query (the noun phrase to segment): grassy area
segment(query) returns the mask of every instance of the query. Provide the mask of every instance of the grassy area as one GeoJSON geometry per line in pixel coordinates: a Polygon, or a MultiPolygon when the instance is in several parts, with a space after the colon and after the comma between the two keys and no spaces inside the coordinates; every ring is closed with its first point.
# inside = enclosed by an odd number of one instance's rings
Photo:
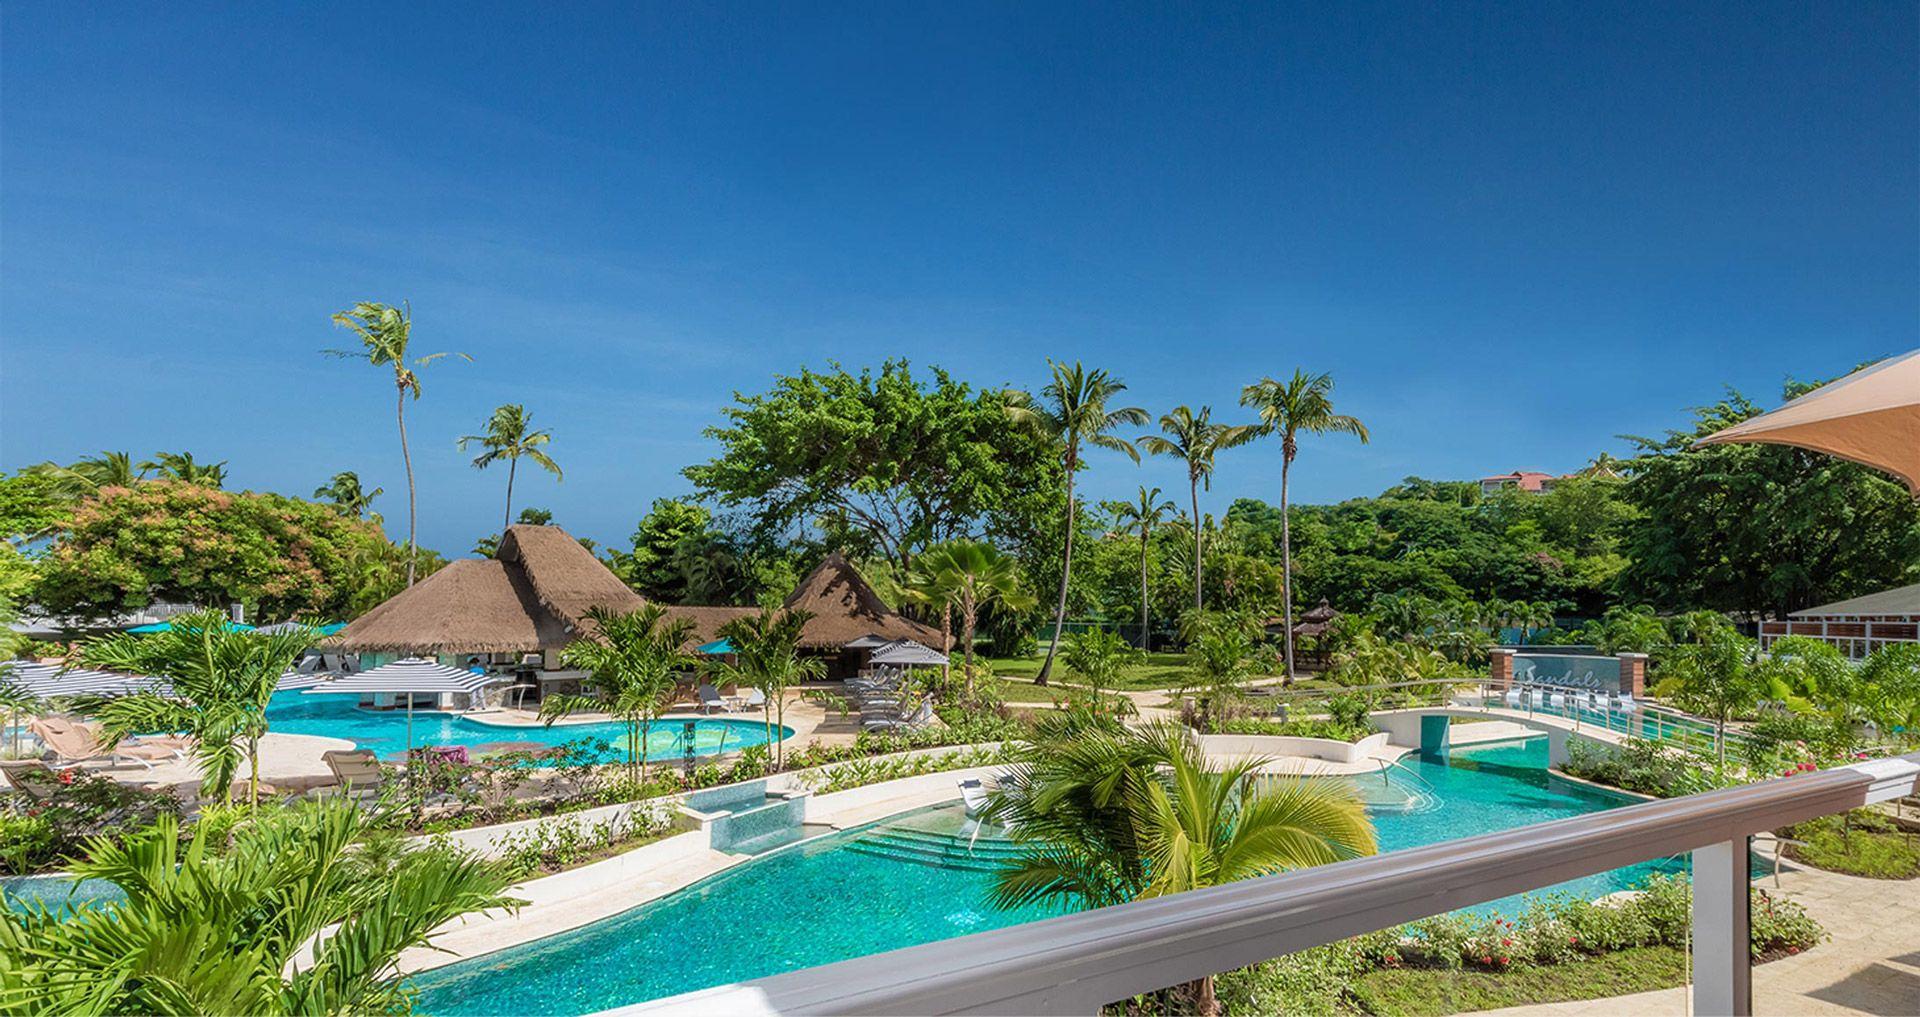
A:
{"type": "MultiPolygon", "coordinates": [[[[1132,691],[1177,687],[1189,679],[1190,673],[1186,655],[1182,653],[1149,653],[1143,661],[1126,666],[1114,688],[1132,691]]],[[[1043,653],[1032,656],[988,658],[997,675],[1025,678],[1037,676],[1044,659],[1043,653]]],[[[1066,671],[1057,658],[1052,679],[1077,684],[1079,679],[1066,671]]]]}
{"type": "Polygon", "coordinates": [[[1684,985],[1684,951],[1670,946],[1649,946],[1628,949],[1552,966],[1522,967],[1499,973],[1475,970],[1421,969],[1381,969],[1364,974],[1352,985],[1352,994],[1367,1013],[1385,1016],[1425,1017],[1522,1005],[1603,998],[1684,985]]]}
{"type": "Polygon", "coordinates": [[[1920,837],[1901,831],[1888,816],[1872,809],[1857,809],[1844,816],[1827,816],[1793,826],[1782,832],[1789,838],[1806,842],[1806,846],[1786,845],[1786,857],[1821,869],[1870,878],[1889,879],[1909,879],[1920,877],[1920,837]]]}
{"type": "MultiPolygon", "coordinates": [[[[1064,700],[1069,690],[1056,683],[1046,687],[1034,685],[1029,678],[997,675],[993,678],[1000,690],[1004,701],[1010,705],[1051,705],[1057,700],[1064,700]]],[[[1107,698],[1115,698],[1112,693],[1106,693],[1107,698]]]]}

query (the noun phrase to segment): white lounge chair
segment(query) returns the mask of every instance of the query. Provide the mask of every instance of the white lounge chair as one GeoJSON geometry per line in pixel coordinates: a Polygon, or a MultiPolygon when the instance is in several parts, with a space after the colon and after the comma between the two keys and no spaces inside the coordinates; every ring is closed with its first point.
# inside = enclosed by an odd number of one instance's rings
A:
{"type": "Polygon", "coordinates": [[[738,698],[742,708],[747,709],[757,709],[766,705],[767,698],[763,690],[755,687],[746,687],[739,690],[738,698]]]}
{"type": "Polygon", "coordinates": [[[723,712],[731,712],[734,708],[719,692],[715,687],[710,684],[703,683],[697,686],[696,693],[699,699],[701,708],[705,712],[710,713],[717,709],[723,712]]]}

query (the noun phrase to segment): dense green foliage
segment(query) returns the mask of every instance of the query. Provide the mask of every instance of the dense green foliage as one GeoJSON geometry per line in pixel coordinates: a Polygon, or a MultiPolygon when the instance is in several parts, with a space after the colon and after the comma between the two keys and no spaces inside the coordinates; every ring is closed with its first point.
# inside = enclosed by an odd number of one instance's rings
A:
{"type": "Polygon", "coordinates": [[[626,748],[631,780],[646,780],[647,740],[652,723],[667,711],[680,675],[691,668],[693,660],[683,649],[694,628],[692,621],[668,619],[664,605],[650,604],[629,613],[615,613],[595,607],[588,614],[594,628],[593,637],[580,639],[565,648],[562,657],[567,666],[587,671],[583,694],[557,694],[544,697],[539,713],[549,726],[564,717],[580,712],[601,712],[626,725],[626,748]]]}
{"type": "Polygon", "coordinates": [[[264,617],[339,616],[355,613],[397,591],[404,581],[405,561],[374,524],[346,517],[327,506],[270,493],[228,492],[201,485],[156,480],[105,489],[77,504],[61,538],[42,557],[33,595],[49,612],[95,614],[140,607],[161,599],[218,606],[237,600],[264,617]]]}

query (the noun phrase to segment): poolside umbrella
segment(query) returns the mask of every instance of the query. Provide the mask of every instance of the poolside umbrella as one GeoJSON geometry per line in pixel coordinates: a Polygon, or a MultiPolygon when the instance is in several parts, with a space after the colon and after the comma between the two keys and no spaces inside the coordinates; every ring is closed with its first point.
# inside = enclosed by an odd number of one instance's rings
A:
{"type": "Polygon", "coordinates": [[[884,636],[870,633],[851,640],[844,644],[845,649],[875,649],[885,646],[894,641],[884,636]]]}
{"type": "Polygon", "coordinates": [[[909,640],[901,640],[889,643],[874,651],[871,657],[872,663],[905,666],[921,665],[932,666],[948,664],[947,656],[916,642],[909,640]]]}
{"type": "Polygon", "coordinates": [[[1802,447],[1862,463],[1898,477],[1920,498],[1920,349],[1878,363],[1807,393],[1776,409],[1700,439],[1698,444],[1765,443],[1802,447]]]}
{"type": "Polygon", "coordinates": [[[14,661],[0,668],[0,679],[10,683],[41,699],[83,695],[119,696],[147,692],[163,695],[170,693],[170,684],[159,678],[77,668],[67,668],[62,665],[21,661],[14,661]]]}
{"type": "Polygon", "coordinates": [[[413,694],[457,693],[470,695],[486,685],[507,680],[499,676],[477,673],[452,667],[424,658],[405,658],[375,668],[337,678],[321,687],[307,689],[301,694],[384,693],[407,695],[407,749],[409,758],[413,747],[413,694]]]}
{"type": "Polygon", "coordinates": [[[275,688],[275,692],[311,689],[331,682],[336,679],[333,674],[323,671],[303,672],[295,670],[287,670],[278,680],[275,688]]]}
{"type": "MultiPolygon", "coordinates": [[[[171,620],[130,627],[127,632],[137,634],[151,634],[171,631],[171,620]]],[[[245,632],[256,630],[253,626],[223,620],[222,624],[227,630],[245,632]]]]}
{"type": "Polygon", "coordinates": [[[345,627],[345,623],[319,623],[311,624],[299,621],[289,620],[258,627],[255,631],[272,634],[295,631],[302,629],[311,629],[316,635],[327,636],[336,633],[345,627]]]}
{"type": "Polygon", "coordinates": [[[697,647],[696,652],[703,655],[725,655],[737,652],[734,646],[729,639],[721,638],[697,647]]]}

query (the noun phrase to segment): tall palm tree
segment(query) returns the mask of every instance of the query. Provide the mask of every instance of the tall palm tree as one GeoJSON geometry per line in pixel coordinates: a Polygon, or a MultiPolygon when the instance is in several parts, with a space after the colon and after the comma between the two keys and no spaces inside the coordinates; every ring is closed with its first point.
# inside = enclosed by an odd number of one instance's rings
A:
{"type": "Polygon", "coordinates": [[[1073,537],[1076,527],[1075,474],[1081,464],[1083,447],[1089,445],[1121,452],[1138,462],[1140,454],[1132,444],[1109,433],[1124,425],[1142,426],[1149,418],[1145,411],[1137,407],[1108,408],[1127,386],[1100,369],[1088,370],[1078,361],[1070,365],[1049,360],[1052,377],[1037,399],[1031,394],[1017,389],[1006,392],[1006,412],[1015,423],[1030,428],[1057,446],[1065,471],[1065,532],[1060,583],[1052,637],[1035,684],[1045,685],[1058,649],[1066,608],[1072,560],[1073,537]]]}
{"type": "Polygon", "coordinates": [[[649,604],[629,613],[614,613],[595,606],[587,612],[596,629],[595,635],[570,643],[561,654],[566,665],[588,672],[586,693],[543,698],[540,715],[549,726],[562,717],[578,712],[603,712],[625,723],[629,774],[634,781],[645,782],[649,728],[667,709],[680,675],[692,671],[695,661],[683,650],[695,627],[690,620],[669,618],[664,605],[649,604]]]}
{"type": "Polygon", "coordinates": [[[349,803],[325,800],[269,812],[234,827],[201,822],[187,839],[171,815],[125,837],[93,839],[73,874],[116,884],[125,898],[73,909],[34,907],[0,915],[0,955],[8,959],[0,980],[0,1011],[26,1013],[351,1014],[405,1012],[411,997],[393,971],[401,952],[429,944],[432,930],[467,914],[524,903],[503,895],[511,877],[503,867],[447,845],[375,852],[355,843],[367,830],[361,813],[349,803]]]}
{"type": "Polygon", "coordinates": [[[503,528],[511,523],[512,492],[518,460],[524,456],[554,475],[557,480],[562,479],[562,469],[543,449],[552,439],[550,430],[530,430],[530,416],[520,404],[506,404],[497,408],[490,417],[485,435],[467,435],[458,439],[457,445],[464,452],[473,441],[479,443],[487,450],[473,460],[474,468],[484,469],[501,460],[508,461],[509,467],[503,528]]]}
{"type": "MultiPolygon", "coordinates": [[[[226,461],[212,464],[198,463],[191,452],[168,453],[162,452],[156,454],[154,459],[140,463],[141,477],[150,470],[161,477],[214,488],[222,487],[226,474],[226,461]]],[[[124,472],[118,463],[108,462],[99,467],[101,471],[118,475],[124,472]]]]}
{"type": "MultiPolygon", "coordinates": [[[[928,548],[916,557],[900,582],[900,594],[905,601],[926,609],[940,611],[942,651],[951,655],[954,645],[952,633],[952,618],[958,594],[956,572],[951,568],[950,550],[944,543],[928,548]]],[[[950,665],[943,668],[943,678],[949,674],[950,665]]]]}
{"type": "Polygon", "coordinates": [[[1161,489],[1156,487],[1150,489],[1143,484],[1139,489],[1136,502],[1109,502],[1108,507],[1115,515],[1118,533],[1138,535],[1140,542],[1140,649],[1147,650],[1150,634],[1148,565],[1151,534],[1171,515],[1178,511],[1171,499],[1163,499],[1161,489]]]}
{"type": "Polygon", "coordinates": [[[352,471],[342,471],[335,474],[328,484],[315,490],[313,498],[329,501],[342,516],[358,519],[365,515],[373,499],[384,493],[384,489],[377,487],[371,491],[365,491],[357,473],[352,471]]]}
{"type": "Polygon", "coordinates": [[[128,487],[146,477],[148,466],[134,467],[129,453],[122,451],[103,451],[96,456],[83,458],[66,467],[67,471],[83,479],[94,489],[112,486],[128,487]]]}
{"type": "Polygon", "coordinates": [[[1285,683],[1290,685],[1294,675],[1294,642],[1289,506],[1290,469],[1298,453],[1299,434],[1345,433],[1355,435],[1364,445],[1369,439],[1367,428],[1356,418],[1335,413],[1330,398],[1335,383],[1327,373],[1310,375],[1298,369],[1284,382],[1268,377],[1243,389],[1240,404],[1256,409],[1260,415],[1259,435],[1279,435],[1282,449],[1281,503],[1283,568],[1285,683]]]}
{"type": "Polygon", "coordinates": [[[1197,413],[1187,406],[1180,406],[1160,418],[1160,427],[1166,437],[1155,435],[1144,436],[1137,441],[1149,454],[1171,456],[1184,461],[1188,472],[1194,527],[1194,577],[1195,609],[1203,609],[1202,561],[1203,553],[1198,494],[1203,484],[1209,491],[1217,453],[1225,449],[1245,444],[1259,434],[1258,428],[1248,425],[1227,425],[1211,421],[1211,408],[1203,405],[1197,413]]]}
{"type": "Polygon", "coordinates": [[[90,667],[165,678],[171,687],[164,693],[150,691],[115,697],[79,697],[80,712],[96,717],[112,739],[156,731],[187,732],[202,774],[201,796],[225,798],[242,761],[249,763],[248,800],[258,803],[259,740],[267,733],[266,709],[280,678],[317,638],[317,631],[304,627],[278,632],[243,630],[231,626],[219,611],[200,611],[174,617],[166,631],[149,634],[116,633],[87,642],[79,649],[79,661],[90,667]]]}
{"type": "Polygon", "coordinates": [[[1014,610],[1026,610],[1035,605],[1035,598],[1025,587],[1018,560],[988,543],[968,540],[955,540],[936,545],[921,554],[914,565],[922,574],[936,576],[927,585],[947,591],[948,600],[961,616],[961,641],[966,695],[971,698],[973,690],[974,638],[980,610],[987,604],[996,601],[1014,610]]]}
{"type": "MultiPolygon", "coordinates": [[[[1006,826],[1021,852],[996,873],[990,894],[1003,910],[1047,902],[1092,908],[1186,891],[1371,854],[1377,849],[1373,827],[1354,791],[1344,784],[1289,778],[1261,779],[1256,773],[1267,760],[1247,759],[1214,769],[1194,736],[1177,726],[1163,723],[1128,732],[1091,727],[1043,739],[1001,778],[988,806],[989,816],[1006,826]]],[[[1187,987],[1200,1014],[1216,1012],[1211,976],[1187,987]]]]}
{"type": "Polygon", "coordinates": [[[784,765],[784,738],[775,737],[775,726],[784,729],[785,691],[792,686],[825,677],[826,663],[817,656],[802,656],[799,644],[806,623],[814,616],[805,610],[763,609],[758,613],[737,618],[722,626],[718,633],[734,646],[733,662],[721,662],[716,669],[730,679],[757,689],[764,694],[763,714],[768,744],[773,746],[776,768],[784,765]]]}
{"type": "Polygon", "coordinates": [[[357,350],[325,349],[325,355],[354,359],[363,359],[374,367],[391,367],[396,387],[396,414],[408,490],[407,586],[414,584],[416,571],[417,492],[405,427],[404,409],[409,393],[416,402],[422,393],[418,370],[443,357],[454,355],[471,362],[468,354],[440,352],[409,359],[411,319],[409,305],[398,308],[379,303],[361,302],[332,316],[333,323],[356,333],[363,346],[357,350]]]}

